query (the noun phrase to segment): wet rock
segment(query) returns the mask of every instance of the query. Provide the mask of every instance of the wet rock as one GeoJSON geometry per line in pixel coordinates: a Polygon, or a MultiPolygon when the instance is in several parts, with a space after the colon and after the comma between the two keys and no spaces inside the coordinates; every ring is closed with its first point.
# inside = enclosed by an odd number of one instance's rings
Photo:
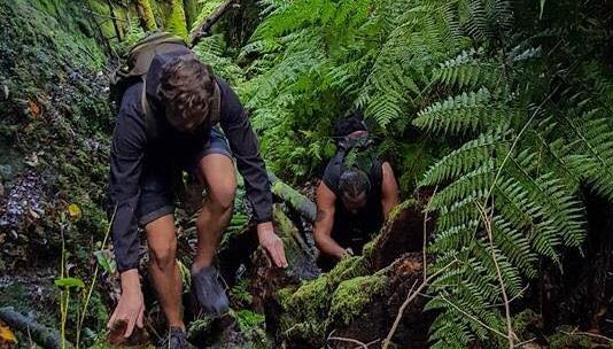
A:
{"type": "Polygon", "coordinates": [[[42,206],[43,190],[43,186],[42,179],[34,171],[28,171],[8,190],[8,194],[0,202],[0,228],[10,230],[21,230],[29,217],[36,219],[36,216],[40,217],[44,211],[42,206]]]}

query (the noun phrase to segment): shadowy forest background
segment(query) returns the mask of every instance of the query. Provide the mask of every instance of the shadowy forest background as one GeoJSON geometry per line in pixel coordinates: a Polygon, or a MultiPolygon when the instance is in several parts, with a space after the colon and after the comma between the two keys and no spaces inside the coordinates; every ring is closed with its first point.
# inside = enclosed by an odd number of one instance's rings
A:
{"type": "MultiPolygon", "coordinates": [[[[220,319],[207,318],[193,307],[188,292],[185,299],[190,341],[202,348],[613,348],[613,3],[605,0],[459,0],[453,1],[419,0],[0,0],[0,347],[108,347],[118,336],[105,328],[119,292],[105,208],[109,147],[115,116],[108,102],[108,77],[129,47],[151,30],[167,30],[195,44],[195,53],[235,88],[249,112],[269,170],[274,174],[275,224],[286,245],[291,267],[285,272],[272,269],[263,253],[256,249],[249,212],[239,188],[233,218],[220,248],[219,263],[231,292],[232,312],[220,319]],[[335,148],[331,135],[333,122],[355,109],[363,109],[382,158],[391,162],[401,186],[403,203],[361,255],[345,259],[332,271],[321,275],[315,265],[310,223],[313,219],[313,188],[335,148]]],[[[177,225],[186,293],[189,289],[187,276],[195,240],[193,190],[186,179],[177,225]]],[[[146,279],[146,247],[143,243],[143,280],[147,306],[147,327],[127,344],[147,346],[165,335],[163,317],[146,279]]]]}

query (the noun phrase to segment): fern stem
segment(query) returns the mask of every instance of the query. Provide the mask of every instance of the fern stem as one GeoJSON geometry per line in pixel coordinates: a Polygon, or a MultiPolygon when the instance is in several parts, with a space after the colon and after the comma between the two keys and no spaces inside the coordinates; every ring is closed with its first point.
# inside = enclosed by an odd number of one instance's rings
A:
{"type": "Polygon", "coordinates": [[[423,226],[423,244],[422,248],[423,260],[423,279],[426,280],[427,276],[427,252],[426,254],[427,246],[427,223],[429,218],[428,215],[431,205],[433,199],[437,192],[439,186],[436,186],[433,193],[429,199],[425,209],[424,215],[423,226]]]}
{"type": "Polygon", "coordinates": [[[476,322],[484,328],[489,330],[494,333],[504,338],[507,338],[507,335],[489,326],[482,321],[470,314],[463,310],[455,304],[449,300],[443,295],[441,294],[439,297],[457,311],[459,312],[470,319],[476,322]]]}
{"type": "Polygon", "coordinates": [[[506,286],[503,278],[501,272],[496,255],[492,231],[491,222],[491,217],[488,217],[484,207],[476,201],[475,204],[477,205],[483,219],[486,232],[487,232],[492,258],[496,271],[497,277],[501,287],[501,291],[504,303],[506,321],[508,334],[507,338],[509,342],[509,349],[514,349],[514,337],[515,337],[512,325],[512,321],[510,311],[510,302],[506,290],[506,286]]]}
{"type": "MultiPolygon", "coordinates": [[[[90,301],[97,278],[99,271],[99,265],[97,262],[96,265],[93,277],[84,303],[82,312],[77,325],[76,344],[76,348],[79,349],[80,343],[80,336],[87,311],[88,306],[90,301]]],[[[110,219],[109,224],[101,245],[100,250],[101,251],[106,247],[107,242],[117,209],[117,204],[110,219]]]]}

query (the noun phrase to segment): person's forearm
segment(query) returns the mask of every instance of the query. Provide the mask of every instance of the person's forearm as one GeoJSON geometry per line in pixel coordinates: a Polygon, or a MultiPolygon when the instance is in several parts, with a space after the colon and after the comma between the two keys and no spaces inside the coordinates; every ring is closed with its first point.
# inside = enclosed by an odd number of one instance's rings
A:
{"type": "Polygon", "coordinates": [[[346,253],[345,249],[339,245],[336,241],[329,236],[324,234],[316,234],[315,243],[316,241],[317,246],[322,253],[341,259],[346,253]]]}
{"type": "Polygon", "coordinates": [[[397,202],[393,200],[384,200],[382,203],[383,209],[384,219],[387,220],[391,211],[397,204],[397,202]]]}

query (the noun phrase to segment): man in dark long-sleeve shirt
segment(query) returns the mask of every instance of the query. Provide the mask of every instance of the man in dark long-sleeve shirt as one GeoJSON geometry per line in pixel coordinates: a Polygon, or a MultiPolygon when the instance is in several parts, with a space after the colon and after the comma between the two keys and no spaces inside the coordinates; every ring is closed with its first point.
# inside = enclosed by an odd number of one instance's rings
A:
{"type": "Polygon", "coordinates": [[[272,199],[269,180],[259,152],[257,140],[238,98],[225,81],[213,75],[209,68],[198,61],[189,49],[185,48],[155,55],[143,83],[137,83],[129,87],[124,93],[113,137],[111,157],[110,195],[115,208],[112,232],[118,269],[121,274],[122,294],[116,309],[109,322],[109,326],[122,319],[129,324],[124,336],[129,337],[135,325],[142,327],[144,305],[137,268],[139,244],[137,225],[144,226],[151,256],[150,270],[159,299],[172,332],[180,336],[172,346],[183,347],[184,329],[180,308],[181,283],[175,258],[176,240],[173,212],[173,184],[181,170],[191,171],[207,185],[207,196],[197,223],[198,247],[192,268],[192,280],[196,297],[206,310],[219,313],[227,310],[227,300],[212,263],[221,232],[230,220],[236,185],[232,155],[236,158],[238,169],[244,178],[248,197],[253,207],[259,241],[279,268],[287,265],[281,240],[274,234],[271,221],[272,199]],[[215,126],[217,120],[225,135],[215,126]]]}

